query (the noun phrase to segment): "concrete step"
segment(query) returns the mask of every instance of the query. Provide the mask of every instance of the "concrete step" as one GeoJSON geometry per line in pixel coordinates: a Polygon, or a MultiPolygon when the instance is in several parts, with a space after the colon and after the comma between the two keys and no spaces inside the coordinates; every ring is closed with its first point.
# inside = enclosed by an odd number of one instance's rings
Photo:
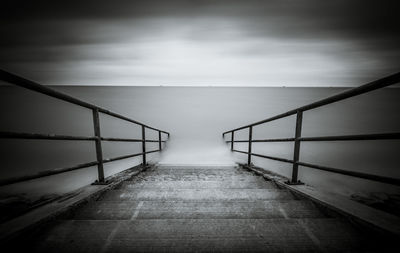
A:
{"type": "Polygon", "coordinates": [[[262,219],[285,218],[319,218],[326,217],[312,202],[303,200],[280,200],[278,201],[271,200],[267,201],[220,201],[216,202],[210,201],[96,201],[76,210],[63,218],[65,219],[86,220],[119,220],[142,219],[240,219],[262,219]]]}
{"type": "Polygon", "coordinates": [[[244,170],[240,168],[232,167],[223,168],[205,167],[175,167],[177,168],[160,166],[158,167],[154,167],[147,170],[145,171],[148,173],[153,173],[158,175],[177,174],[194,174],[215,175],[236,175],[251,174],[251,172],[244,170]]]}
{"type": "Polygon", "coordinates": [[[155,220],[139,220],[130,221],[115,221],[59,220],[54,222],[44,229],[38,230],[30,236],[22,238],[12,247],[16,251],[28,244],[30,252],[166,252],[302,252],[383,252],[385,246],[390,247],[380,238],[367,238],[366,235],[352,227],[345,221],[338,219],[235,219],[195,219],[181,220],[177,219],[155,220]]]}
{"type": "Polygon", "coordinates": [[[181,181],[136,181],[126,181],[117,189],[130,189],[143,188],[162,189],[166,190],[171,189],[213,189],[218,188],[241,189],[270,189],[277,188],[276,184],[271,181],[266,181],[260,177],[256,177],[246,180],[221,180],[207,181],[203,180],[181,181]]]}
{"type": "Polygon", "coordinates": [[[239,167],[231,166],[222,167],[214,166],[156,166],[153,168],[151,168],[155,171],[157,171],[161,173],[167,173],[171,172],[176,173],[183,173],[192,172],[196,173],[200,171],[206,173],[208,172],[213,173],[217,172],[222,173],[228,173],[233,171],[236,172],[240,172],[244,170],[239,167]]]}
{"type": "Polygon", "coordinates": [[[175,189],[166,191],[162,189],[137,189],[110,190],[100,197],[99,200],[106,201],[131,200],[169,200],[167,201],[176,200],[194,200],[198,201],[202,200],[215,201],[236,201],[243,200],[247,201],[260,200],[287,199],[293,199],[297,198],[289,191],[276,189],[175,189]]]}
{"type": "Polygon", "coordinates": [[[200,180],[210,181],[217,180],[246,180],[250,177],[257,177],[251,172],[247,171],[237,168],[225,168],[221,169],[207,168],[179,168],[179,169],[160,167],[155,167],[157,168],[152,168],[140,174],[139,176],[132,179],[134,181],[177,181],[181,180],[185,181],[200,180]]]}
{"type": "Polygon", "coordinates": [[[182,181],[234,181],[232,182],[241,181],[248,181],[254,179],[256,180],[261,178],[255,175],[218,175],[189,174],[183,175],[176,174],[176,175],[172,174],[164,175],[149,174],[145,175],[139,175],[135,177],[130,180],[127,180],[127,182],[143,182],[141,181],[150,182],[162,182],[169,181],[173,182],[182,181]]]}

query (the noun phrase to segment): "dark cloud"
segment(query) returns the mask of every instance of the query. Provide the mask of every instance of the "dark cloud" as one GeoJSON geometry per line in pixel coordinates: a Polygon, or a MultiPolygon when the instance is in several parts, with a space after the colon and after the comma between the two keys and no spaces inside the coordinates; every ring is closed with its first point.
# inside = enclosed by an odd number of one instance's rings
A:
{"type": "MultiPolygon", "coordinates": [[[[391,0],[381,1],[343,0],[330,1],[310,0],[273,0],[269,1],[253,0],[242,1],[236,0],[198,0],[194,1],[174,0],[167,1],[157,0],[140,1],[132,0],[94,1],[28,1],[2,1],[2,10],[0,32],[2,36],[0,43],[0,65],[22,73],[29,73],[29,63],[52,62],[56,65],[68,61],[77,61],[98,60],[111,62],[124,54],[106,56],[100,51],[96,53],[85,53],[85,49],[101,45],[115,45],[131,43],[134,47],[135,41],[148,40],[152,42],[168,39],[182,38],[197,43],[236,41],[240,42],[250,38],[257,40],[279,40],[283,43],[326,43],[325,52],[318,51],[314,53],[346,58],[348,51],[338,52],[336,48],[330,50],[329,45],[333,42],[350,45],[353,54],[363,55],[360,59],[370,59],[379,62],[380,73],[387,73],[400,66],[400,30],[398,14],[400,10],[400,2],[391,0]]],[[[261,43],[226,51],[242,55],[266,55],[272,50],[261,43]]],[[[287,57],[299,48],[287,48],[287,57]]],[[[139,60],[141,52],[127,55],[139,60]]]]}

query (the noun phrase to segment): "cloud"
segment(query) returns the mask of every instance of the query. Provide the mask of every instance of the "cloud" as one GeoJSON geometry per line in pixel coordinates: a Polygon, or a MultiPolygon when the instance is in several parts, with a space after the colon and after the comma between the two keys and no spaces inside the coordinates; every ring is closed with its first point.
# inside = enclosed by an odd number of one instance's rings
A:
{"type": "Polygon", "coordinates": [[[0,66],[28,77],[35,77],[39,81],[52,84],[93,84],[97,83],[112,84],[122,84],[137,83],[154,85],[159,82],[173,84],[202,84],[209,83],[237,85],[252,83],[259,85],[270,85],[274,82],[295,85],[318,83],[328,85],[339,83],[343,85],[357,84],[397,71],[400,66],[400,34],[396,11],[400,5],[395,1],[320,1],[316,0],[244,1],[185,1],[181,0],[165,1],[70,1],[64,2],[40,1],[6,1],[4,5],[5,15],[1,16],[0,66]]]}

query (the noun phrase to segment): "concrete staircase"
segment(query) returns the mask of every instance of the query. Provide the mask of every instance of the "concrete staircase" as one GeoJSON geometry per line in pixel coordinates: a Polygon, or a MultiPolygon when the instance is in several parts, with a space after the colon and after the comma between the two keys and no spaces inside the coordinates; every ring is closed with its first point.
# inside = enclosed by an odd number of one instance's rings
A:
{"type": "Polygon", "coordinates": [[[97,199],[53,221],[38,228],[28,235],[17,239],[11,244],[14,251],[23,248],[35,252],[374,252],[382,252],[386,247],[390,252],[390,245],[378,234],[354,225],[347,220],[331,212],[321,209],[309,200],[301,198],[265,179],[241,168],[227,167],[164,167],[153,167],[123,183],[113,190],[108,191],[97,199]]]}

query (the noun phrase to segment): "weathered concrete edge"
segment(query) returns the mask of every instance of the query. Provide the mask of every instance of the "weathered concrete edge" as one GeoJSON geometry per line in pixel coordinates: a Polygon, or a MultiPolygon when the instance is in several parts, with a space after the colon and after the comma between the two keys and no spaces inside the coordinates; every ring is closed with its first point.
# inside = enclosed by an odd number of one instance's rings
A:
{"type": "Polygon", "coordinates": [[[270,171],[254,166],[250,167],[243,164],[238,164],[244,168],[250,170],[263,177],[274,182],[278,185],[307,198],[323,206],[349,217],[350,218],[370,226],[379,230],[385,231],[397,236],[400,236],[400,218],[385,212],[372,208],[368,206],[349,199],[343,196],[336,194],[323,192],[314,188],[314,187],[304,184],[305,185],[290,185],[285,183],[288,179],[270,171]]]}
{"type": "Polygon", "coordinates": [[[5,242],[13,238],[14,238],[28,230],[51,220],[68,211],[99,196],[103,193],[118,186],[124,181],[132,177],[137,175],[151,166],[152,165],[144,167],[142,165],[138,165],[113,175],[107,178],[110,183],[106,185],[91,185],[85,186],[74,191],[59,199],[37,208],[25,214],[0,225],[0,243],[5,242]]]}

